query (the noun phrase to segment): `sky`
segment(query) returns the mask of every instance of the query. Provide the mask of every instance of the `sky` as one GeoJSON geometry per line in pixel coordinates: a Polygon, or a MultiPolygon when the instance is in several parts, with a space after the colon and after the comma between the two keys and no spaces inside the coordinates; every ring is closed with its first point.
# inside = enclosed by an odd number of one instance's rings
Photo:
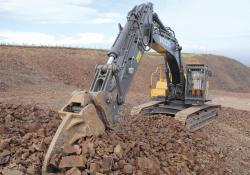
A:
{"type": "MultiPolygon", "coordinates": [[[[128,11],[135,6],[149,1],[137,0],[0,0],[0,43],[19,44],[50,45],[59,45],[75,47],[83,47],[109,49],[113,43],[118,33],[118,23],[125,24],[128,11]]],[[[180,44],[183,48],[183,52],[187,52],[213,54],[217,54],[231,57],[237,59],[243,63],[250,64],[250,0],[150,0],[154,5],[154,11],[157,12],[163,23],[173,29],[180,44]]]]}

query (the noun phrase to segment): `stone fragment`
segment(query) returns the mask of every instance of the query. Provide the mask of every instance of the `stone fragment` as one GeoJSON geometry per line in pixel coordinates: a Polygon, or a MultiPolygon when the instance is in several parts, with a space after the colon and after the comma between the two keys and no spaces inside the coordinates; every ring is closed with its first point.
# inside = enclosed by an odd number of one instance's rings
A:
{"type": "Polygon", "coordinates": [[[98,172],[94,175],[103,175],[105,174],[101,173],[98,172]]]}
{"type": "Polygon", "coordinates": [[[90,141],[87,145],[89,155],[92,157],[96,154],[95,153],[94,144],[91,142],[90,141]]]}
{"type": "Polygon", "coordinates": [[[118,164],[118,169],[123,169],[124,165],[125,165],[125,161],[123,160],[119,160],[117,164],[118,164]]]}
{"type": "Polygon", "coordinates": [[[222,158],[224,157],[223,153],[220,153],[219,156],[219,158],[223,159],[222,158]]]}
{"type": "Polygon", "coordinates": [[[30,132],[36,132],[41,128],[41,124],[38,123],[38,122],[34,122],[30,124],[28,128],[30,132]]]}
{"type": "Polygon", "coordinates": [[[5,117],[5,127],[8,128],[12,127],[13,125],[13,121],[12,123],[13,119],[13,116],[9,114],[5,117]]]}
{"type": "Polygon", "coordinates": [[[113,158],[110,156],[105,156],[103,159],[102,164],[102,168],[105,173],[111,172],[110,171],[112,167],[114,162],[113,163],[113,158]]]}
{"type": "Polygon", "coordinates": [[[88,147],[86,145],[82,145],[81,151],[82,149],[82,155],[84,155],[88,153],[88,147]]]}
{"type": "Polygon", "coordinates": [[[163,167],[161,168],[164,173],[164,174],[169,175],[174,174],[174,172],[171,172],[171,169],[167,167],[163,167]]]}
{"type": "Polygon", "coordinates": [[[113,145],[109,145],[105,148],[105,152],[109,153],[113,153],[114,149],[114,146],[113,145]]]}
{"type": "Polygon", "coordinates": [[[35,162],[40,162],[39,155],[39,153],[37,152],[34,153],[29,156],[29,159],[35,162]]]}
{"type": "Polygon", "coordinates": [[[85,171],[81,172],[81,175],[87,175],[89,174],[85,171]]]}
{"type": "Polygon", "coordinates": [[[31,139],[33,135],[32,133],[28,133],[24,135],[23,138],[26,142],[27,141],[31,139]]]}
{"type": "Polygon", "coordinates": [[[27,169],[27,174],[32,175],[36,174],[35,173],[35,169],[33,165],[30,165],[27,169]]]}
{"type": "Polygon", "coordinates": [[[137,160],[137,165],[139,168],[141,170],[145,172],[145,171],[149,173],[150,174],[157,174],[159,169],[159,167],[155,162],[148,158],[144,157],[138,157],[137,160]]]}
{"type": "Polygon", "coordinates": [[[24,173],[18,170],[12,169],[8,169],[10,168],[6,167],[2,170],[2,174],[5,175],[24,175],[24,173]]]}
{"type": "Polygon", "coordinates": [[[3,150],[8,148],[9,146],[9,142],[8,141],[4,139],[0,139],[0,150],[3,150]]]}
{"type": "Polygon", "coordinates": [[[80,153],[81,155],[81,149],[79,145],[74,145],[75,153],[79,155],[80,153]]]}
{"type": "Polygon", "coordinates": [[[35,150],[40,151],[44,150],[45,149],[45,145],[43,141],[40,142],[36,144],[34,143],[32,146],[35,150]]]}
{"type": "Polygon", "coordinates": [[[6,150],[5,150],[1,153],[0,154],[0,165],[5,164],[9,161],[10,157],[10,151],[6,150]]]}
{"type": "Polygon", "coordinates": [[[122,171],[123,173],[128,175],[133,173],[133,166],[129,164],[125,165],[122,171]]]}
{"type": "Polygon", "coordinates": [[[95,175],[98,171],[99,173],[100,167],[100,165],[98,163],[94,162],[95,163],[91,163],[90,166],[90,171],[89,169],[90,175],[95,175]]]}
{"type": "Polygon", "coordinates": [[[50,160],[50,165],[54,165],[52,166],[57,167],[59,165],[60,155],[56,154],[53,154],[50,160]]]}
{"type": "Polygon", "coordinates": [[[63,168],[78,167],[85,167],[86,161],[82,156],[75,156],[74,155],[70,156],[62,157],[62,158],[59,164],[59,168],[63,168]]]}
{"type": "Polygon", "coordinates": [[[75,154],[80,154],[81,153],[81,149],[79,145],[75,145],[65,144],[63,147],[64,152],[68,154],[77,153],[75,154]]]}
{"type": "Polygon", "coordinates": [[[50,137],[45,137],[44,139],[44,143],[48,145],[51,143],[52,137],[53,136],[48,136],[50,137]]]}
{"type": "Polygon", "coordinates": [[[122,158],[123,156],[123,152],[122,148],[120,144],[118,144],[114,149],[114,153],[116,154],[118,158],[122,158]]]}
{"type": "Polygon", "coordinates": [[[66,172],[66,175],[81,175],[81,171],[77,168],[74,167],[70,169],[66,172]]]}
{"type": "Polygon", "coordinates": [[[29,157],[29,153],[28,152],[24,152],[21,156],[21,159],[24,160],[28,158],[29,157]]]}
{"type": "Polygon", "coordinates": [[[5,128],[4,124],[0,124],[0,133],[4,133],[5,132],[5,128]]]}
{"type": "Polygon", "coordinates": [[[45,137],[45,132],[44,128],[40,128],[39,130],[38,128],[37,135],[40,137],[45,137]]]}
{"type": "Polygon", "coordinates": [[[4,151],[0,153],[0,157],[4,157],[10,155],[10,151],[8,150],[4,150],[4,151]]]}

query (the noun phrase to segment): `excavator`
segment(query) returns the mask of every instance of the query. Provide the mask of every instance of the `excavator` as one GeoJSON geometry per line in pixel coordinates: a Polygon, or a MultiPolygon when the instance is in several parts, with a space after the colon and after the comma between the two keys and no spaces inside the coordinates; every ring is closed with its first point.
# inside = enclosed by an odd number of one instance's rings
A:
{"type": "Polygon", "coordinates": [[[163,74],[164,66],[166,65],[161,64],[157,66],[155,72],[152,73],[150,79],[150,87],[151,89],[150,96],[152,100],[165,100],[168,94],[168,88],[166,78],[165,79],[163,74]],[[153,87],[153,84],[154,78],[158,73],[159,79],[156,83],[156,84],[155,88],[151,88],[153,87]]]}
{"type": "Polygon", "coordinates": [[[207,99],[207,82],[208,78],[211,73],[205,65],[200,64],[194,65],[195,64],[186,65],[186,74],[184,71],[181,55],[182,48],[179,44],[172,29],[165,26],[154,11],[152,3],[144,3],[133,8],[127,15],[127,22],[123,28],[119,23],[119,33],[111,48],[108,53],[108,60],[106,64],[95,66],[95,74],[89,90],[74,92],[68,103],[59,111],[62,121],[56,132],[51,142],[45,157],[42,169],[42,174],[48,174],[55,173],[55,170],[51,164],[52,155],[61,154],[64,146],[72,145],[80,139],[90,136],[96,136],[106,132],[104,131],[111,128],[122,119],[118,113],[120,106],[124,104],[126,95],[143,56],[144,52],[153,49],[160,54],[163,55],[165,68],[166,83],[165,93],[158,95],[162,97],[136,107],[132,111],[133,114],[142,113],[146,115],[159,114],[165,114],[174,118],[182,122],[189,130],[196,130],[202,127],[217,116],[220,109],[220,105],[209,105],[205,103],[210,99],[207,99]]]}

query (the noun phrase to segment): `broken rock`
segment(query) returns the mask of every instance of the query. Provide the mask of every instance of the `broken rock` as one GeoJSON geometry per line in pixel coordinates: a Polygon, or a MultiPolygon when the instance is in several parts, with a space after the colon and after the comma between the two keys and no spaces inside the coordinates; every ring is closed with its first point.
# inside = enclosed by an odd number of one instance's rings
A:
{"type": "Polygon", "coordinates": [[[11,169],[7,168],[5,168],[2,170],[2,174],[5,175],[24,175],[24,173],[18,170],[11,169]]]}
{"type": "Polygon", "coordinates": [[[119,157],[117,158],[122,158],[123,154],[122,148],[120,144],[118,144],[114,149],[114,153],[119,157]]]}
{"type": "Polygon", "coordinates": [[[113,158],[109,156],[105,156],[103,159],[102,168],[105,173],[106,173],[110,171],[114,163],[113,160],[113,158]]]}
{"type": "Polygon", "coordinates": [[[75,168],[72,168],[66,172],[66,175],[81,175],[81,171],[77,168],[73,167],[75,168]]]}
{"type": "Polygon", "coordinates": [[[28,167],[27,170],[27,174],[32,175],[36,174],[35,173],[35,169],[33,165],[32,165],[28,167]]]}
{"type": "Polygon", "coordinates": [[[99,173],[100,167],[100,165],[99,164],[95,162],[96,163],[91,163],[90,166],[90,175],[95,175],[98,171],[99,173]]]}
{"type": "Polygon", "coordinates": [[[10,157],[10,151],[6,150],[4,150],[0,155],[0,165],[5,164],[9,161],[10,157]]]}
{"type": "Polygon", "coordinates": [[[59,168],[64,168],[79,167],[85,167],[86,162],[86,158],[85,160],[82,156],[75,156],[74,155],[70,156],[62,157],[62,160],[60,161],[59,168]]]}
{"type": "Polygon", "coordinates": [[[0,150],[3,150],[8,148],[9,144],[9,142],[3,139],[0,139],[0,150]]]}
{"type": "Polygon", "coordinates": [[[150,159],[146,157],[138,157],[137,160],[137,165],[139,168],[141,170],[150,174],[157,174],[159,169],[159,167],[155,162],[150,159]]]}
{"type": "Polygon", "coordinates": [[[68,154],[77,153],[75,154],[80,154],[81,153],[81,149],[79,145],[73,145],[65,144],[63,147],[64,152],[68,154]]]}
{"type": "Polygon", "coordinates": [[[133,173],[133,166],[129,164],[127,165],[125,165],[123,169],[123,173],[128,175],[133,173]]]}

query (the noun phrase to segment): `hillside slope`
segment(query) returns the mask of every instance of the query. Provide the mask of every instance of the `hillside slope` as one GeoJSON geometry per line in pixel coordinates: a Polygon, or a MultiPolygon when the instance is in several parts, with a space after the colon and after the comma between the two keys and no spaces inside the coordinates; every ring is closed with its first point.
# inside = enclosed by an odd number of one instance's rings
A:
{"type": "MultiPolygon", "coordinates": [[[[107,59],[107,51],[103,50],[83,49],[50,48],[40,48],[14,47],[0,46],[0,86],[1,86],[0,90],[7,90],[10,88],[23,86],[27,85],[38,84],[38,85],[44,82],[61,81],[67,84],[83,88],[88,88],[94,75],[94,71],[95,65],[105,63],[107,59]]],[[[210,80],[210,87],[211,89],[241,92],[250,92],[249,85],[250,87],[250,69],[244,65],[232,59],[220,56],[212,55],[183,54],[184,62],[187,63],[202,63],[207,64],[213,73],[213,77],[210,80]]],[[[144,56],[141,64],[135,77],[131,90],[139,92],[148,93],[149,91],[150,75],[155,69],[157,65],[163,62],[161,55],[150,53],[144,56]]]]}

